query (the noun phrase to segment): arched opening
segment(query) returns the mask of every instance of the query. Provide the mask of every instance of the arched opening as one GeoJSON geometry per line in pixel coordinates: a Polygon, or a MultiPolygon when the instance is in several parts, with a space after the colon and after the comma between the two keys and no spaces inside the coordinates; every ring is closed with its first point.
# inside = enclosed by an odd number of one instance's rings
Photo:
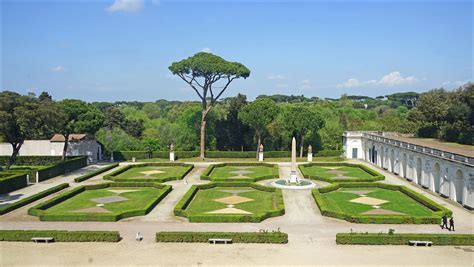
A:
{"type": "Polygon", "coordinates": [[[406,178],[407,176],[407,156],[404,152],[402,159],[401,167],[401,171],[400,176],[406,178]]]}
{"type": "Polygon", "coordinates": [[[384,162],[385,156],[385,152],[383,147],[381,147],[380,150],[380,161],[379,166],[382,168],[384,168],[384,162]]]}
{"type": "Polygon", "coordinates": [[[433,170],[433,186],[432,190],[435,192],[439,193],[440,192],[441,174],[441,170],[440,165],[439,163],[435,163],[433,170]]]}
{"type": "Polygon", "coordinates": [[[462,203],[463,197],[464,176],[461,170],[457,170],[452,185],[455,187],[453,188],[455,189],[451,190],[452,194],[453,194],[451,198],[455,201],[462,203]]]}
{"type": "Polygon", "coordinates": [[[393,148],[390,153],[389,164],[389,171],[391,172],[395,172],[395,154],[393,148]]]}
{"type": "Polygon", "coordinates": [[[422,183],[422,162],[421,158],[417,158],[415,172],[414,179],[415,183],[419,184],[420,186],[422,183]]]}

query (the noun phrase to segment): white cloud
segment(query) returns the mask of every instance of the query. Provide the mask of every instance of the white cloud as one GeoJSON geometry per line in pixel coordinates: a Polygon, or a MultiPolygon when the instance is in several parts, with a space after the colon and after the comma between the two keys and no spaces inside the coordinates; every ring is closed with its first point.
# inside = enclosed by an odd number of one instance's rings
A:
{"type": "Polygon", "coordinates": [[[111,13],[120,12],[136,12],[142,9],[143,5],[143,0],[116,0],[111,4],[113,5],[108,6],[105,10],[111,13]]]}
{"type": "Polygon", "coordinates": [[[54,67],[49,70],[52,72],[57,72],[55,73],[60,72],[65,72],[68,70],[63,66],[59,65],[59,66],[54,67]]]}
{"type": "Polygon", "coordinates": [[[283,75],[269,75],[267,78],[267,79],[272,80],[283,80],[287,78],[283,75]]]}
{"type": "Polygon", "coordinates": [[[455,81],[446,81],[442,83],[442,86],[447,87],[458,87],[462,86],[470,81],[468,80],[459,80],[455,81]]]}
{"type": "Polygon", "coordinates": [[[205,49],[204,47],[201,51],[203,52],[210,53],[213,51],[209,48],[207,47],[205,49]]]}
{"type": "Polygon", "coordinates": [[[303,79],[300,83],[300,84],[303,90],[304,89],[308,89],[312,88],[312,84],[310,80],[306,79],[304,81],[303,79]]]}
{"type": "Polygon", "coordinates": [[[414,83],[419,80],[413,76],[403,77],[399,71],[394,71],[384,76],[379,80],[373,80],[361,81],[355,78],[351,78],[344,82],[337,85],[337,87],[342,88],[350,88],[368,86],[388,86],[405,85],[414,83]]]}

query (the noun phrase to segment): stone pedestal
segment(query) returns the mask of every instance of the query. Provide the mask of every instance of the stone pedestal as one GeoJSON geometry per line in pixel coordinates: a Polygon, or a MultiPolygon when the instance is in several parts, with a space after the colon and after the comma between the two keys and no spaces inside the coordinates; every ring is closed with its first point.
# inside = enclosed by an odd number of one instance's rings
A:
{"type": "Polygon", "coordinates": [[[132,162],[136,162],[136,158],[134,157],[132,157],[132,162]]]}
{"type": "Polygon", "coordinates": [[[308,153],[307,157],[307,161],[310,162],[312,162],[313,158],[313,154],[312,153],[308,153]]]}
{"type": "Polygon", "coordinates": [[[169,157],[170,161],[173,162],[175,161],[175,157],[174,152],[170,152],[169,157]]]}
{"type": "Polygon", "coordinates": [[[259,152],[258,156],[258,160],[259,162],[263,162],[264,159],[263,152],[259,152]]]}

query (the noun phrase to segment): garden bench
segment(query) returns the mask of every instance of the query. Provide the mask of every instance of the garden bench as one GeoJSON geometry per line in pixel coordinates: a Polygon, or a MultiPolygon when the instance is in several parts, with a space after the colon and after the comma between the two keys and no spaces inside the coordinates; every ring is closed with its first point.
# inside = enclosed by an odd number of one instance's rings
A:
{"type": "Polygon", "coordinates": [[[50,241],[54,241],[54,238],[52,237],[34,237],[30,239],[36,243],[41,242],[49,243],[50,241]]]}
{"type": "Polygon", "coordinates": [[[216,238],[209,238],[209,243],[214,244],[220,243],[227,244],[232,243],[232,239],[228,239],[216,238]]]}
{"type": "Polygon", "coordinates": [[[413,240],[409,240],[409,245],[418,246],[432,246],[433,241],[425,241],[413,240]]]}

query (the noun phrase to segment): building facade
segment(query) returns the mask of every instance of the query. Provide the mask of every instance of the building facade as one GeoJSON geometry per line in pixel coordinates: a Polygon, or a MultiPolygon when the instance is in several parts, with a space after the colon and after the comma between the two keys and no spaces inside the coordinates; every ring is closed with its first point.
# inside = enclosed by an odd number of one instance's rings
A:
{"type": "MultiPolygon", "coordinates": [[[[56,134],[49,140],[25,140],[19,152],[19,156],[62,156],[64,145],[64,136],[56,134]]],[[[95,140],[88,139],[85,134],[74,134],[69,137],[68,148],[66,154],[68,156],[87,156],[89,162],[96,162],[102,160],[102,149],[100,144],[95,140]]],[[[12,153],[12,146],[8,143],[0,143],[0,156],[10,156],[12,153]]]]}
{"type": "Polygon", "coordinates": [[[452,148],[440,142],[425,142],[421,139],[403,137],[388,133],[378,132],[344,132],[343,136],[344,156],[347,158],[355,158],[364,160],[406,179],[421,186],[426,189],[457,202],[469,209],[474,209],[474,147],[470,146],[457,146],[452,148]]]}

